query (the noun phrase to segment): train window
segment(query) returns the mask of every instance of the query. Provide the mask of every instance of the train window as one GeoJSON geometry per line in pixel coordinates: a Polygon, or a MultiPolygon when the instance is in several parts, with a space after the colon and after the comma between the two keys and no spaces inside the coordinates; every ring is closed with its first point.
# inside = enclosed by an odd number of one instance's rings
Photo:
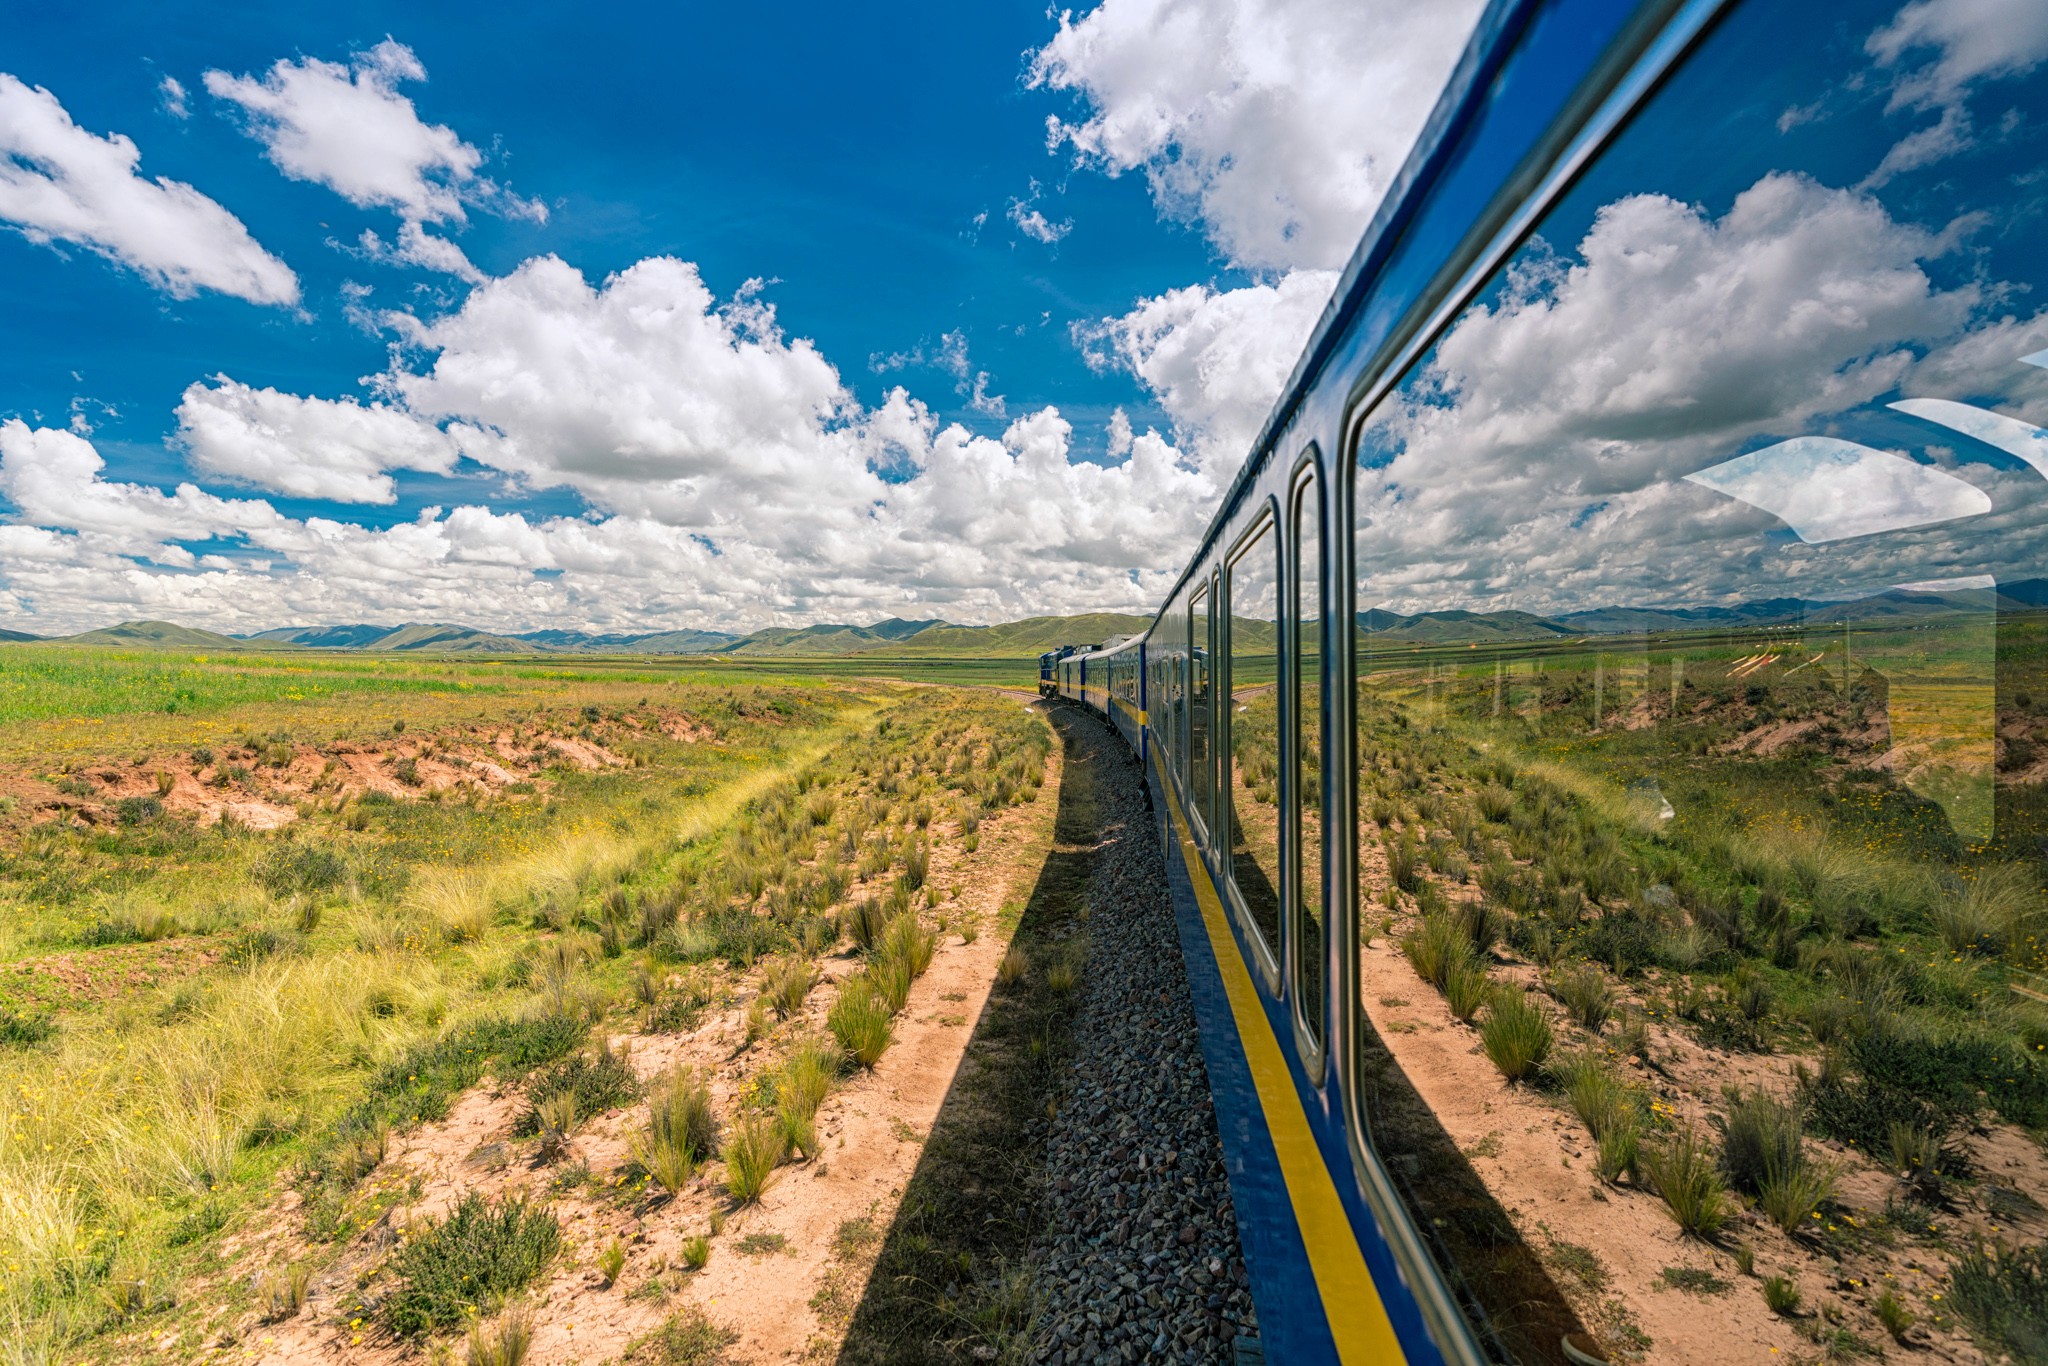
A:
{"type": "MultiPolygon", "coordinates": [[[[1837,1198],[1857,1222],[1879,1215],[1896,1130],[1980,1126],[2048,1172],[2048,1058],[2007,985],[2045,968],[2048,747],[2048,264],[2038,219],[2048,144],[2048,73],[2035,3],[1844,0],[1827,6],[1735,5],[1431,337],[1354,429],[1358,1086],[1374,1139],[1448,1267],[1517,1360],[1549,1360],[1574,1321],[1531,1248],[1596,1247],[1614,1275],[1595,1331],[1661,1318],[1659,1360],[1726,1360],[1741,1312],[1731,1299],[1694,1301],[1684,1326],[1631,1268],[1653,1265],[1672,1247],[1669,1225],[1632,1224],[1583,1192],[1527,1212],[1525,1173],[1592,1166],[1640,1199],[1695,1146],[1784,1226],[1816,1231],[1820,1195],[1785,1196],[1794,1171],[1841,1167],[1837,1198]],[[1560,1128],[1508,1120],[1547,1054],[1606,1106],[1560,1128]],[[1788,1134],[1774,1174],[1743,1162],[1734,1119],[1762,1112],[1788,1134]],[[1793,1056],[1829,1058],[1795,1087],[1793,1056]]],[[[1867,1284],[1942,1283],[1959,1256],[1923,1220],[1861,1253],[1867,1284]]],[[[1832,1275],[1831,1252],[1783,1242],[1793,1280],[1832,1275]]],[[[1757,1338],[1788,1358],[1803,1347],[1785,1324],[1757,1338]]],[[[2001,1222],[1986,1196],[1959,1194],[1973,1221],[2001,1222]]]]}
{"type": "Polygon", "coordinates": [[[1293,488],[1290,507],[1292,657],[1288,672],[1292,687],[1294,741],[1292,777],[1286,798],[1291,802],[1293,966],[1298,1019],[1319,1048],[1325,1031],[1324,845],[1322,791],[1322,668],[1323,592],[1319,485],[1311,465],[1293,488]]]}
{"type": "Polygon", "coordinates": [[[1211,718],[1209,693],[1211,596],[1209,587],[1205,585],[1195,591],[1191,601],[1189,615],[1189,690],[1186,702],[1188,744],[1184,772],[1187,779],[1191,808],[1205,834],[1209,824],[1213,758],[1209,744],[1211,718]]]}
{"type": "Polygon", "coordinates": [[[1266,520],[1230,561],[1224,596],[1228,623],[1226,669],[1219,693],[1220,741],[1229,763],[1219,815],[1223,825],[1221,844],[1229,853],[1229,877],[1237,902],[1276,961],[1281,947],[1280,933],[1279,708],[1278,703],[1279,551],[1272,521],[1266,520]]]}

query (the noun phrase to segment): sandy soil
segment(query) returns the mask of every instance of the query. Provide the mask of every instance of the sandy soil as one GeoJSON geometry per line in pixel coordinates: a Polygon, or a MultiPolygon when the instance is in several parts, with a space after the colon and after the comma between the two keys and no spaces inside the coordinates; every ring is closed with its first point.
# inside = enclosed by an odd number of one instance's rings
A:
{"type": "MultiPolygon", "coordinates": [[[[372,1276],[408,1221],[445,1212],[467,1192],[540,1194],[582,1163],[592,1178],[554,1197],[571,1248],[534,1296],[537,1332],[530,1361],[555,1366],[606,1361],[682,1306],[695,1306],[740,1335],[736,1359],[762,1362],[831,1359],[844,1327],[812,1306],[828,1283],[842,1303],[858,1302],[867,1266],[835,1257],[834,1236],[851,1219],[887,1228],[954,1078],[1008,942],[996,923],[1000,905],[1025,894],[1050,841],[1060,765],[1056,752],[1037,801],[984,818],[979,850],[965,854],[944,823],[936,823],[931,883],[958,891],[937,913],[954,925],[971,916],[984,930],[972,945],[949,932],[897,1021],[896,1042],[871,1073],[858,1074],[835,1091],[818,1113],[823,1154],[782,1167],[758,1206],[732,1211],[714,1161],[679,1199],[614,1186],[645,1105],[604,1113],[578,1129],[571,1152],[554,1166],[536,1166],[532,1142],[509,1137],[524,1099],[487,1083],[462,1096],[445,1120],[398,1138],[375,1180],[418,1189],[404,1207],[357,1237],[315,1278],[305,1313],[289,1322],[264,1325],[247,1318],[216,1341],[239,1340],[232,1359],[279,1365],[298,1362],[397,1363],[424,1359],[421,1348],[392,1339],[361,1313],[357,1286],[372,1276]],[[729,1212],[707,1267],[694,1274],[682,1270],[681,1242],[709,1232],[716,1211],[729,1212]],[[595,1253],[615,1237],[628,1248],[624,1272],[609,1289],[594,1268],[595,1253]]],[[[721,1113],[729,1110],[753,1077],[780,1056],[782,1040],[822,1030],[837,982],[857,967],[850,953],[824,960],[825,975],[801,1013],[751,1049],[745,1046],[745,1007],[758,988],[758,973],[744,981],[729,1003],[687,1035],[612,1034],[644,1079],[682,1062],[705,1070],[721,1113]]],[[[296,1195],[284,1192],[269,1224],[224,1249],[235,1277],[252,1278],[271,1267],[322,1254],[297,1240],[296,1195]]]]}

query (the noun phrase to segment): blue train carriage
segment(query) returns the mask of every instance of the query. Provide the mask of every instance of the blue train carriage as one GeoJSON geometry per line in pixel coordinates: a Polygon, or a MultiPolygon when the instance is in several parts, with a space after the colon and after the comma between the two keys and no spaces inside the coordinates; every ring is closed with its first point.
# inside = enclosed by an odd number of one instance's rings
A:
{"type": "MultiPolygon", "coordinates": [[[[1493,983],[1534,984],[1576,944],[1624,999],[1647,999],[1645,968],[1735,960],[1818,991],[1940,914],[1961,887],[2010,883],[2038,902],[2048,841],[2048,784],[2029,757],[2048,735],[2048,347],[2048,254],[2036,204],[2048,109],[2037,0],[1958,6],[1502,0],[1488,8],[1435,113],[1354,257],[1258,443],[1139,648],[1148,766],[1267,1360],[1575,1363],[1642,1355],[1627,1313],[1589,1326],[1541,1260],[1551,1240],[1604,1249],[1623,1310],[1657,1308],[1644,1268],[1679,1255],[1676,1233],[1631,1249],[1610,1202],[1655,1197],[1574,1174],[1568,1196],[1518,1186],[1490,1159],[1475,1095],[1510,1111],[1527,1097],[1463,1043],[1429,1076],[1398,1007],[1427,992],[1385,932],[1446,914],[1509,933],[1513,955],[1476,958],[1493,983]],[[1815,862],[1872,872],[1854,896],[1815,862]],[[1922,887],[1927,905],[1872,910],[1900,887],[1922,887]],[[1955,127],[2001,128],[2000,137],[1934,137],[1955,127]]],[[[1774,1361],[1789,1329],[1746,1293],[1654,1315],[1656,1361],[1774,1361]]],[[[1862,1026],[1906,1039],[1966,1027],[2008,1071],[1981,1079],[1984,1121],[2039,1128],[2048,1075],[1985,1020],[1956,1023],[1920,1005],[1862,1026]]],[[[1842,1105],[1832,1135],[1861,1153],[1885,1144],[1842,1105]]],[[[2007,970],[1985,939],[1952,955],[1978,976],[2007,970]]],[[[1601,1041],[1548,1009],[1562,1050],[1601,1041]]],[[[1851,1060],[1839,1086],[1905,1085],[1851,1060]]],[[[1085,701],[1087,658],[1062,694],[1085,701]]]]}

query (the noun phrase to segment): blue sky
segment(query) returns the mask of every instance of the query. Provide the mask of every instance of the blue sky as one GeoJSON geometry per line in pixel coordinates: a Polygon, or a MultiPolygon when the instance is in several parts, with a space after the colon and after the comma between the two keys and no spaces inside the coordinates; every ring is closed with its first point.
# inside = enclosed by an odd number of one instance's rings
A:
{"type": "Polygon", "coordinates": [[[1427,7],[1331,0],[1111,0],[1074,15],[1014,3],[923,7],[562,7],[93,5],[16,15],[0,79],[0,625],[50,634],[140,616],[233,630],[306,622],[460,620],[500,629],[746,627],[904,614],[990,622],[1038,612],[1149,608],[1189,551],[1464,43],[1478,0],[1427,7]]]}
{"type": "MultiPolygon", "coordinates": [[[[86,6],[15,16],[0,83],[0,625],[48,634],[145,616],[234,631],[308,623],[460,621],[500,630],[728,628],[930,615],[971,622],[1100,609],[1150,611],[1178,573],[1463,47],[1480,0],[1106,0],[1068,15],[1022,5],[568,8],[86,6]]],[[[1803,54],[1778,75],[1754,58],[1662,114],[1687,132],[1617,156],[1547,224],[1543,289],[1463,321],[1438,351],[1444,432],[1503,421],[1510,468],[1528,432],[1594,430],[1625,397],[1667,419],[1698,407],[1710,352],[1671,339],[1777,339],[1799,423],[1755,440],[1828,430],[1844,396],[1989,397],[2032,420],[2037,369],[2005,357],[1996,393],[1950,382],[1966,356],[2046,347],[2018,233],[2039,232],[2038,125],[2022,98],[2048,57],[2048,11],[2035,0],[1867,0],[1794,34],[1768,5],[1738,11],[1764,51],[1803,54]],[[1672,185],[1664,145],[1720,128],[1744,150],[1672,185]],[[1666,261],[1664,306],[1630,270],[1666,261]]],[[[1462,508],[1492,446],[1457,435],[1451,503],[1462,508]]],[[[1756,406],[1746,344],[1729,350],[1728,392],[1756,406]]],[[[1499,578],[1475,555],[1444,567],[1467,583],[1499,578]]],[[[1635,440],[1594,445],[1602,462],[1650,454],[1635,440]]],[[[1731,454],[1716,436],[1673,476],[1731,454]]]]}
{"type": "MultiPolygon", "coordinates": [[[[1165,418],[1131,374],[1089,368],[1069,334],[1072,323],[1120,314],[1140,298],[1196,280],[1233,277],[1198,233],[1156,215],[1141,178],[1080,174],[1046,149],[1045,116],[1071,112],[1072,98],[1025,88],[1030,54],[1053,33],[1042,5],[994,3],[906,10],[817,5],[798,16],[753,6],[596,7],[565,20],[558,5],[478,9],[408,5],[249,8],[225,24],[216,5],[49,7],[10,25],[8,70],[56,95],[82,128],[134,137],[145,174],[187,182],[224,205],[301,278],[305,318],[210,293],[179,301],[74,248],[67,261],[15,234],[0,239],[0,295],[13,322],[0,336],[6,411],[64,422],[80,398],[94,411],[95,440],[145,478],[176,476],[162,448],[180,392],[198,375],[219,372],[296,392],[341,393],[384,364],[384,341],[347,320],[343,283],[370,285],[374,304],[430,309],[457,296],[443,278],[334,249],[368,229],[390,236],[391,213],[352,206],[323,186],[283,178],[244,131],[240,108],[204,92],[204,72],[259,73],[282,57],[343,61],[391,36],[414,51],[429,79],[399,84],[421,115],[486,151],[486,174],[549,209],[546,224],[475,212],[457,240],[481,271],[501,275],[532,255],[552,252],[596,278],[659,254],[693,261],[719,296],[761,277],[790,332],[815,339],[863,402],[879,401],[887,382],[868,357],[937,352],[952,331],[1012,410],[1057,403],[1076,422],[1080,450],[1100,458],[1109,411],[1120,404],[1141,424],[1165,418]],[[1026,237],[1005,215],[1038,182],[1044,212],[1077,228],[1052,246],[1026,237]],[[186,88],[186,118],[167,111],[159,83],[168,76],[186,88]]],[[[972,409],[949,377],[919,374],[897,369],[941,416],[993,434],[1003,419],[972,409]]]]}

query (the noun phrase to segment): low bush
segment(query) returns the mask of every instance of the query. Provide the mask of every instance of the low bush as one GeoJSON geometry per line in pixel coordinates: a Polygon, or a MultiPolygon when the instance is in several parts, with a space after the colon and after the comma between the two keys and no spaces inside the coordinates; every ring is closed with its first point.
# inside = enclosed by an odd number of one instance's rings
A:
{"type": "Polygon", "coordinates": [[[2048,1245],[2018,1246],[2003,1244],[1989,1247],[1979,1244],[1957,1261],[1951,1274],[1951,1302],[1980,1334],[2003,1345],[2020,1361],[2038,1361],[2048,1356],[2048,1245]]]}
{"type": "Polygon", "coordinates": [[[413,1228],[386,1263],[394,1286],[380,1307],[387,1325],[396,1335],[410,1339],[457,1327],[474,1314],[497,1308],[504,1298],[528,1285],[542,1272],[561,1246],[560,1225],[549,1211],[514,1198],[491,1203],[472,1191],[444,1220],[413,1228]]]}
{"type": "Polygon", "coordinates": [[[542,1131],[542,1107],[559,1097],[568,1096],[575,1115],[586,1117],[631,1103],[640,1097],[642,1088],[637,1075],[623,1051],[615,1054],[605,1042],[593,1052],[576,1054],[538,1072],[526,1085],[527,1109],[514,1121],[513,1136],[526,1137],[542,1131]]]}

